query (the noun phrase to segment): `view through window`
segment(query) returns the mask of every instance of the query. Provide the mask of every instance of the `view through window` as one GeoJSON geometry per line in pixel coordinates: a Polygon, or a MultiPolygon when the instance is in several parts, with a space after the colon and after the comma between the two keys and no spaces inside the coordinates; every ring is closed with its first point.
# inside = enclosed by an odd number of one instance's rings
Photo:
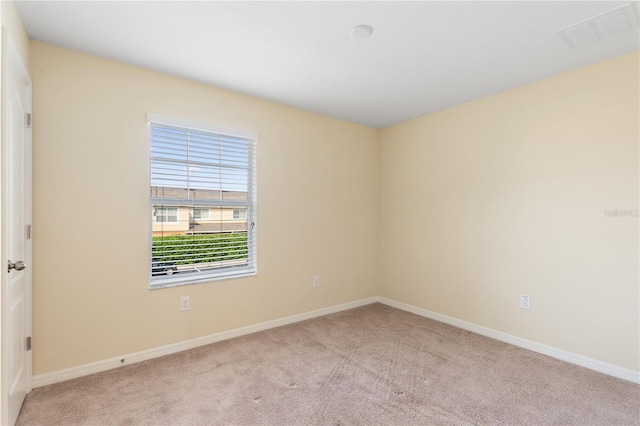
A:
{"type": "Polygon", "coordinates": [[[149,114],[151,154],[150,159],[151,181],[150,190],[152,225],[150,274],[152,288],[252,275],[256,274],[256,255],[255,144],[257,137],[255,133],[217,128],[210,125],[157,116],[149,114]]]}

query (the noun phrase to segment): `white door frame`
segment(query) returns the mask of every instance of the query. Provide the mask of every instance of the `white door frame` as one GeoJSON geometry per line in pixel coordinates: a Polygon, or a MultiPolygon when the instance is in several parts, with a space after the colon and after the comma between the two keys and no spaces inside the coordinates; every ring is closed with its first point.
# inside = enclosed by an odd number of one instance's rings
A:
{"type": "MultiPolygon", "coordinates": [[[[6,271],[8,258],[7,215],[8,207],[7,198],[8,178],[6,156],[8,142],[7,110],[7,71],[10,70],[18,75],[27,87],[27,101],[26,110],[31,112],[31,93],[32,87],[29,75],[7,30],[2,27],[1,78],[2,76],[0,136],[0,191],[0,318],[0,355],[1,359],[0,368],[0,423],[4,425],[10,424],[9,413],[9,364],[7,355],[9,323],[7,319],[8,306],[7,295],[8,275],[6,271]]],[[[32,282],[32,261],[31,239],[25,245],[25,259],[10,259],[14,261],[24,260],[28,265],[26,270],[20,272],[27,272],[25,295],[25,332],[27,336],[32,336],[32,282]]],[[[31,134],[30,129],[25,137],[27,141],[24,153],[26,161],[24,167],[25,202],[24,211],[26,224],[31,224],[31,213],[32,209],[31,190],[32,181],[31,170],[31,134]]],[[[25,369],[27,394],[32,390],[32,351],[26,351],[25,369]]]]}

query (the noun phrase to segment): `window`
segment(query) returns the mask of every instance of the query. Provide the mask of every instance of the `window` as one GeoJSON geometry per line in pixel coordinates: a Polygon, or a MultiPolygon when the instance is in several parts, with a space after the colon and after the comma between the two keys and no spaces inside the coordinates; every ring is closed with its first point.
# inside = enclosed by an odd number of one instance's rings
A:
{"type": "Polygon", "coordinates": [[[237,220],[240,219],[245,219],[247,218],[247,214],[246,210],[242,209],[233,209],[233,219],[237,220]]]}
{"type": "Polygon", "coordinates": [[[174,223],[178,222],[178,207],[157,207],[155,210],[155,219],[156,223],[174,223]]]}
{"type": "Polygon", "coordinates": [[[209,209],[207,208],[194,208],[193,211],[193,219],[205,220],[209,219],[209,209]]]}
{"type": "Polygon", "coordinates": [[[255,275],[257,270],[256,233],[256,133],[219,128],[211,125],[149,114],[150,138],[150,200],[152,219],[150,270],[150,288],[157,288],[255,275]]]}

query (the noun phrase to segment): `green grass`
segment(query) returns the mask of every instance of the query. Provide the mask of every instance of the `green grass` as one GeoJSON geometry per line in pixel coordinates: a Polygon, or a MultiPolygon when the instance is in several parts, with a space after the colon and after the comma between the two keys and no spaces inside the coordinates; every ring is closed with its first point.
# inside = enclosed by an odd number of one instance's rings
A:
{"type": "Polygon", "coordinates": [[[246,259],[248,254],[247,233],[228,233],[223,234],[178,235],[174,236],[153,237],[152,256],[156,262],[172,262],[177,266],[241,259],[246,259]]]}

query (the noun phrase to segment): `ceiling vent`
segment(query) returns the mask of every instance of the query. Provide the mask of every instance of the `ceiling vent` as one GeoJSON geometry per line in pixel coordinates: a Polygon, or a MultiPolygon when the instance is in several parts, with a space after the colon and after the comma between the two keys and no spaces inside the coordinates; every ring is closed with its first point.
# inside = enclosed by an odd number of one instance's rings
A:
{"type": "Polygon", "coordinates": [[[569,47],[573,48],[592,43],[596,41],[622,33],[638,27],[639,21],[637,12],[631,3],[626,5],[598,15],[589,19],[559,30],[558,33],[569,47]]]}

